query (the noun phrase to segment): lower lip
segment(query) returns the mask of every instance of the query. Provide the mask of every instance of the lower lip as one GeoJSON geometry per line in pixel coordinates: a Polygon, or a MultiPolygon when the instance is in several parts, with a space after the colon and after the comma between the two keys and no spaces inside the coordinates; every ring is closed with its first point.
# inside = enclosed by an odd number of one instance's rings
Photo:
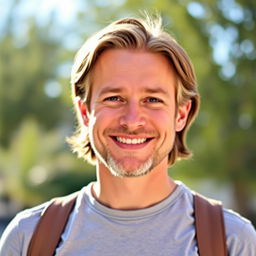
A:
{"type": "Polygon", "coordinates": [[[111,137],[111,138],[115,143],[116,144],[121,148],[123,149],[134,150],[143,148],[147,145],[148,145],[151,140],[149,140],[143,143],[137,144],[127,144],[120,142],[115,139],[111,137]]]}

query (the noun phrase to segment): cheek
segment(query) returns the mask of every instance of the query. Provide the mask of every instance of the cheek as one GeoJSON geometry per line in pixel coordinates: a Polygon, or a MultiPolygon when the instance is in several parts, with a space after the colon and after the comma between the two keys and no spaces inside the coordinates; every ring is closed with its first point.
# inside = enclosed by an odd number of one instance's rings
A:
{"type": "Polygon", "coordinates": [[[160,112],[151,113],[151,118],[155,124],[163,129],[163,128],[168,129],[171,127],[173,127],[175,122],[175,113],[170,111],[158,111],[160,112]]]}
{"type": "Polygon", "coordinates": [[[173,143],[175,136],[176,131],[175,130],[175,120],[174,113],[169,113],[171,112],[167,113],[164,113],[160,114],[160,113],[153,118],[155,126],[159,133],[161,140],[162,145],[168,146],[168,147],[173,145],[173,143]]]}
{"type": "Polygon", "coordinates": [[[97,133],[101,133],[104,132],[105,129],[110,127],[116,124],[119,116],[119,113],[110,109],[102,109],[98,111],[96,111],[91,124],[92,124],[91,128],[97,132],[97,133]]]}

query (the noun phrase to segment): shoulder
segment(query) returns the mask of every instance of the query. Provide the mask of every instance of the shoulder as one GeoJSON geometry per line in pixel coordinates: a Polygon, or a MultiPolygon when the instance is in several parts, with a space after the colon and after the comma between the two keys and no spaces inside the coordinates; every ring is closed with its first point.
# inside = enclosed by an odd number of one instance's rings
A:
{"type": "MultiPolygon", "coordinates": [[[[27,255],[27,249],[35,229],[41,217],[42,213],[49,205],[53,201],[49,201],[29,209],[24,210],[17,214],[9,224],[5,230],[1,238],[0,243],[0,255],[13,256],[20,256],[27,255]]],[[[81,198],[83,194],[83,188],[78,196],[79,200],[77,200],[76,207],[78,207],[81,203],[81,198]]]]}
{"type": "Polygon", "coordinates": [[[223,210],[224,216],[225,226],[227,239],[228,249],[229,247],[229,252],[231,256],[236,255],[242,255],[251,256],[255,255],[256,247],[256,233],[255,229],[250,221],[231,210],[225,209],[223,210]]]}
{"type": "Polygon", "coordinates": [[[9,223],[2,236],[0,242],[0,255],[25,255],[24,252],[28,245],[34,230],[40,218],[41,214],[43,210],[48,204],[48,202],[38,206],[22,211],[15,216],[13,220],[9,223]]]}
{"type": "MultiPolygon", "coordinates": [[[[256,246],[256,232],[251,222],[237,213],[229,209],[223,208],[223,213],[227,240],[227,244],[230,256],[255,256],[256,246]]],[[[196,193],[192,190],[191,190],[181,183],[183,192],[183,202],[186,197],[186,203],[193,207],[193,195],[196,193]]]]}

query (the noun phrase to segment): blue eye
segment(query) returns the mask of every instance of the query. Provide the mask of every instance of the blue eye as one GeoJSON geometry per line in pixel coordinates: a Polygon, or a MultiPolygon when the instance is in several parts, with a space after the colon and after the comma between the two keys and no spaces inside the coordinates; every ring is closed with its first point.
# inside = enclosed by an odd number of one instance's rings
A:
{"type": "Polygon", "coordinates": [[[163,101],[159,99],[154,97],[149,97],[147,100],[148,102],[153,103],[158,103],[163,101]]]}
{"type": "Polygon", "coordinates": [[[112,96],[105,98],[104,101],[120,101],[120,98],[117,96],[112,96]]]}

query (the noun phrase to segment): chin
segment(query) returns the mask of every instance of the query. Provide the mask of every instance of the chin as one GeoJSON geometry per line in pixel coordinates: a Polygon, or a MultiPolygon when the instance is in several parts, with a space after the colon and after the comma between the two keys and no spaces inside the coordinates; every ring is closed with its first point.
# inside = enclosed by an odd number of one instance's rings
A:
{"type": "Polygon", "coordinates": [[[131,166],[131,162],[129,162],[129,166],[125,166],[125,164],[123,164],[117,161],[109,155],[107,159],[107,166],[111,173],[113,175],[117,177],[138,177],[143,176],[149,173],[153,168],[153,159],[151,158],[141,164],[139,164],[136,166],[135,167],[133,162],[133,166],[131,166]]]}

